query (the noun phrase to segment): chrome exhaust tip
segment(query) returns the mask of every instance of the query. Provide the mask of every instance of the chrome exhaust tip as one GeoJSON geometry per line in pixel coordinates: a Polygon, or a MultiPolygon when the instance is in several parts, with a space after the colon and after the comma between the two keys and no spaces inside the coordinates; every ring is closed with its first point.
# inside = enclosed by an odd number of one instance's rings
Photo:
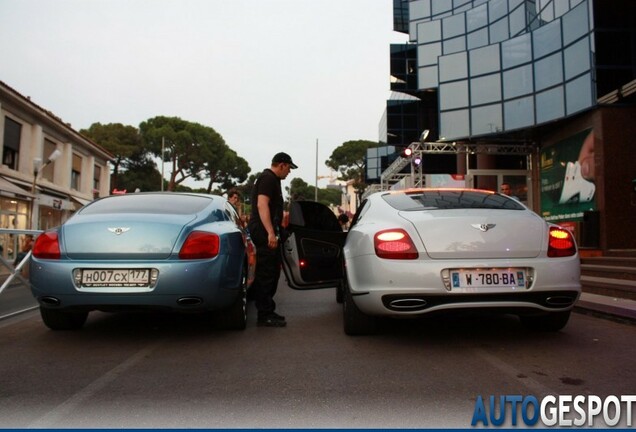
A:
{"type": "Polygon", "coordinates": [[[558,307],[565,307],[569,306],[573,304],[575,299],[571,297],[567,296],[550,296],[552,297],[547,297],[545,301],[547,305],[558,307]]]}
{"type": "Polygon", "coordinates": [[[50,296],[46,296],[44,297],[40,297],[39,300],[40,303],[50,306],[58,306],[62,303],[61,302],[58,298],[50,296]]]}
{"type": "Polygon", "coordinates": [[[397,299],[390,302],[389,305],[392,308],[396,310],[416,310],[421,309],[425,307],[427,303],[425,299],[411,298],[412,299],[406,298],[397,299]]]}
{"type": "Polygon", "coordinates": [[[180,306],[187,306],[185,307],[191,306],[195,306],[199,305],[203,303],[202,299],[198,297],[182,297],[177,300],[177,304],[180,306]]]}

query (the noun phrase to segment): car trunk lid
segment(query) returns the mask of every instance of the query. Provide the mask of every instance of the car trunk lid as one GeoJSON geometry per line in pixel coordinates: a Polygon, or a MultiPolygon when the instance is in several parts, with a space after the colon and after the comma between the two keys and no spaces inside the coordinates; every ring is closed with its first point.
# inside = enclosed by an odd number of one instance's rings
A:
{"type": "Polygon", "coordinates": [[[72,259],[164,259],[170,256],[184,225],[195,218],[191,215],[157,215],[147,214],[141,218],[137,217],[133,220],[125,217],[111,216],[108,221],[104,221],[103,217],[95,218],[84,218],[79,222],[75,222],[71,219],[65,224],[62,232],[63,238],[63,248],[68,257],[72,259]]]}
{"type": "Polygon", "coordinates": [[[437,259],[481,259],[504,258],[530,258],[538,256],[544,242],[546,223],[535,214],[528,211],[495,209],[457,209],[438,211],[401,211],[400,216],[411,222],[416,229],[430,258],[437,259]]]}

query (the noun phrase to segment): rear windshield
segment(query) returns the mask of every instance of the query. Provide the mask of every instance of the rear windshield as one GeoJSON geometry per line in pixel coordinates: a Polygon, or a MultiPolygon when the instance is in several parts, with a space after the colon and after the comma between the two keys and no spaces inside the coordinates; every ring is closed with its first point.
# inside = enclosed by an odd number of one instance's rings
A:
{"type": "Polygon", "coordinates": [[[130,194],[107,197],[94,202],[79,210],[81,214],[110,214],[133,213],[158,214],[170,214],[181,215],[197,213],[209,206],[211,202],[210,197],[181,194],[130,194]]]}
{"type": "Polygon", "coordinates": [[[383,195],[383,199],[394,208],[400,211],[412,211],[446,209],[467,209],[471,208],[490,209],[523,210],[524,208],[517,200],[498,194],[484,191],[466,190],[442,190],[432,189],[429,191],[421,191],[401,193],[391,193],[383,195]]]}

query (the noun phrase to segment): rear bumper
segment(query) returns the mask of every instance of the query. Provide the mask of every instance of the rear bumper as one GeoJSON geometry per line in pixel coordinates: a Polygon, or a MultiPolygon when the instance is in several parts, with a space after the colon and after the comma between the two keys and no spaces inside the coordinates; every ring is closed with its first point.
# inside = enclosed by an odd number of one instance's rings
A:
{"type": "MultiPolygon", "coordinates": [[[[538,311],[559,311],[572,309],[580,294],[578,291],[540,291],[538,292],[479,294],[466,294],[449,296],[392,294],[382,296],[382,304],[387,310],[398,313],[409,312],[417,312],[424,313],[438,310],[468,308],[474,309],[479,308],[492,308],[509,309],[514,312],[523,309],[534,309],[538,311]]],[[[357,298],[362,299],[363,295],[357,298]]]]}
{"type": "Polygon", "coordinates": [[[549,258],[497,260],[381,260],[374,256],[367,255],[349,259],[346,264],[348,284],[355,303],[361,311],[369,315],[388,316],[398,316],[421,315],[437,311],[457,309],[497,309],[517,312],[540,313],[571,310],[581,294],[580,273],[580,264],[577,256],[560,259],[549,258]],[[525,287],[452,288],[444,283],[442,275],[446,269],[463,268],[498,268],[522,268],[531,269],[532,283],[525,287]]]}
{"type": "Polygon", "coordinates": [[[231,261],[224,256],[220,256],[213,260],[199,261],[154,262],[118,264],[116,268],[154,268],[160,272],[155,285],[151,288],[141,288],[111,287],[84,289],[76,286],[72,276],[74,268],[114,268],[113,264],[108,262],[93,262],[34,260],[31,264],[30,280],[32,293],[42,307],[73,310],[103,310],[107,311],[148,309],[186,311],[199,311],[223,309],[231,305],[240,291],[241,283],[241,272],[239,260],[231,261]]]}
{"type": "Polygon", "coordinates": [[[36,295],[36,299],[41,307],[74,311],[89,311],[96,310],[112,312],[123,311],[150,310],[188,312],[200,312],[224,309],[232,304],[239,292],[238,290],[223,289],[216,292],[214,297],[187,294],[179,295],[124,295],[85,293],[77,295],[68,295],[48,294],[36,295]]]}
{"type": "Polygon", "coordinates": [[[581,294],[578,290],[570,291],[551,291],[516,293],[475,294],[441,295],[419,294],[393,294],[370,293],[354,295],[353,300],[361,311],[371,315],[400,317],[415,316],[441,311],[465,309],[469,310],[494,309],[504,312],[520,314],[541,314],[545,313],[571,310],[581,294]]]}

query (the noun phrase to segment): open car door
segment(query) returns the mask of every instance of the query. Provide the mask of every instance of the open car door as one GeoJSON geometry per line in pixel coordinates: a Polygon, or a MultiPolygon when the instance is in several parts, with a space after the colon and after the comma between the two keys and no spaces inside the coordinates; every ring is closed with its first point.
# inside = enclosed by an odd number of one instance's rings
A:
{"type": "Polygon", "coordinates": [[[338,286],[343,276],[343,247],[347,233],[343,232],[334,213],[325,205],[311,201],[293,201],[290,206],[288,236],[283,245],[283,268],[289,286],[295,289],[312,289],[334,287],[338,286]]]}

